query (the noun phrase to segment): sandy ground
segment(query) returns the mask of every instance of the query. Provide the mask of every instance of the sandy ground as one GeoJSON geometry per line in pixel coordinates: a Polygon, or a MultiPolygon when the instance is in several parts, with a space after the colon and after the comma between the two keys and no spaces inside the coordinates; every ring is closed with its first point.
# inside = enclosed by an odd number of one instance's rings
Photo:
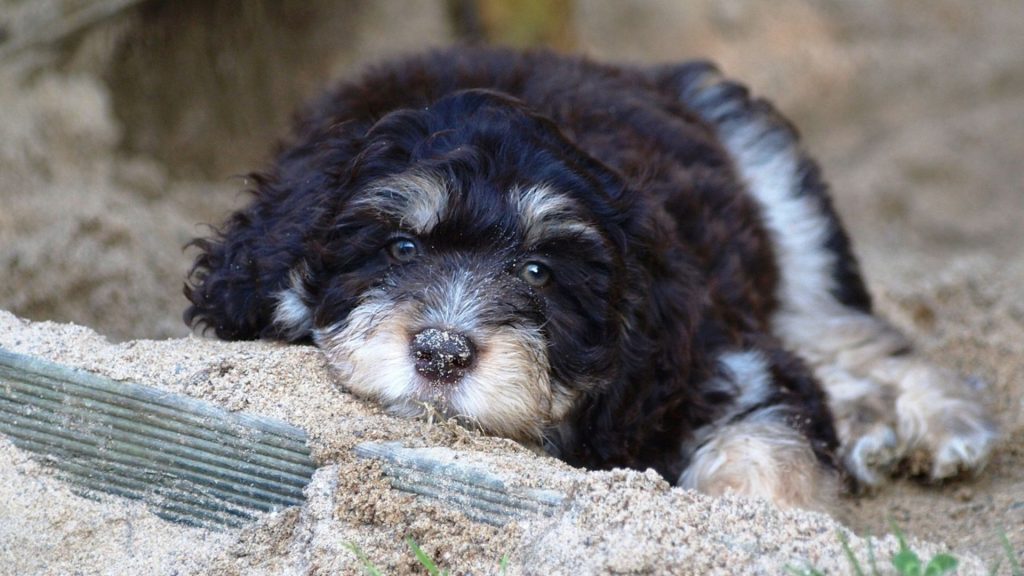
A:
{"type": "MultiPolygon", "coordinates": [[[[866,561],[868,545],[825,514],[779,510],[762,501],[734,498],[717,499],[669,486],[653,471],[583,472],[506,440],[428,421],[395,419],[381,413],[377,407],[340,392],[319,353],[313,348],[261,343],[225,343],[196,338],[111,344],[88,329],[68,324],[30,323],[0,311],[0,347],[96,372],[118,380],[143,382],[230,408],[287,420],[309,431],[314,458],[321,465],[307,491],[305,505],[265,516],[249,527],[215,534],[155,519],[140,504],[111,497],[82,498],[15,447],[0,441],[0,549],[6,559],[0,574],[103,573],[306,574],[359,573],[361,569],[347,544],[356,543],[387,574],[419,573],[403,539],[410,536],[443,566],[458,573],[497,574],[500,558],[509,558],[509,574],[671,573],[684,574],[778,573],[787,566],[811,566],[841,574],[847,567],[839,542],[840,531],[852,538],[854,550],[866,561]],[[518,521],[499,529],[470,521],[460,513],[391,489],[375,463],[356,459],[351,449],[357,442],[399,440],[410,446],[449,446],[459,451],[461,461],[500,474],[513,487],[554,489],[569,495],[566,507],[553,517],[518,521]]],[[[974,556],[962,555],[963,573],[983,573],[985,564],[974,556]]],[[[879,556],[890,557],[897,543],[892,537],[873,542],[879,556]]],[[[914,543],[925,556],[943,550],[938,544],[914,543]]]]}
{"type": "MultiPolygon", "coordinates": [[[[760,503],[709,499],[672,489],[642,474],[581,474],[504,441],[466,436],[423,423],[395,421],[336,390],[314,350],[262,344],[227,344],[192,338],[154,342],[131,339],[183,337],[181,282],[190,257],[179,248],[243,199],[238,178],[270,145],[265,140],[243,141],[211,120],[196,157],[230,146],[222,161],[185,166],[174,164],[174,149],[147,148],[146,142],[188,142],[196,128],[174,115],[171,128],[137,120],[140,108],[117,103],[131,96],[106,69],[113,47],[87,35],[69,55],[0,64],[0,308],[36,320],[51,319],[91,326],[115,342],[69,325],[26,324],[0,315],[0,345],[211,400],[226,407],[280,417],[310,430],[321,469],[306,507],[261,521],[250,530],[213,536],[167,525],[136,506],[80,499],[10,445],[0,446],[0,557],[16,561],[0,567],[13,573],[105,572],[122,565],[165,574],[178,564],[216,573],[327,571],[352,564],[343,542],[354,541],[390,572],[413,571],[402,538],[411,534],[446,565],[489,574],[502,554],[511,554],[517,571],[597,567],[633,572],[646,568],[699,573],[704,569],[776,572],[788,562],[808,559],[820,567],[837,566],[836,523],[821,516],[777,513],[760,503]],[[452,513],[389,491],[374,468],[354,461],[348,451],[355,438],[414,439],[423,445],[454,445],[497,458],[513,474],[524,466],[547,471],[533,482],[565,482],[578,491],[571,509],[559,522],[497,530],[474,525],[452,513]],[[168,381],[167,370],[181,367],[189,376],[168,381]]],[[[966,559],[975,554],[987,567],[1002,556],[998,534],[1003,530],[1018,551],[1024,550],[1024,243],[1024,19],[1015,0],[913,2],[739,1],[679,3],[632,0],[608,4],[579,1],[578,47],[600,57],[652,62],[708,54],[790,112],[825,168],[881,312],[908,332],[936,362],[986,379],[986,393],[1006,437],[987,470],[977,479],[931,487],[902,478],[876,495],[840,501],[836,517],[857,534],[886,532],[890,518],[916,537],[945,544],[966,559]]],[[[445,28],[430,20],[415,33],[365,34],[325,68],[332,73],[396,48],[445,42],[445,28]]],[[[402,10],[393,2],[377,16],[387,22],[402,10]]]]}

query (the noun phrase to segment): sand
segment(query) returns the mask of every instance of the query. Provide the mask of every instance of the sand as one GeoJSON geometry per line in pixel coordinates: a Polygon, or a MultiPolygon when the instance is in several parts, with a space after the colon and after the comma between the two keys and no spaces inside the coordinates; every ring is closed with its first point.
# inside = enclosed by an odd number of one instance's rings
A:
{"type": "MultiPolygon", "coordinates": [[[[486,437],[445,423],[393,418],[340,390],[317,349],[264,343],[227,343],[195,338],[113,344],[86,328],[65,324],[28,322],[0,311],[0,347],[96,372],[117,380],[139,382],[211,401],[227,408],[286,420],[307,429],[318,469],[306,492],[305,505],[262,517],[251,526],[215,534],[158,520],[137,503],[103,495],[94,500],[75,495],[43,466],[8,444],[0,444],[0,499],[8,561],[0,570],[12,574],[80,572],[89,574],[116,573],[126,566],[152,574],[300,574],[359,573],[361,568],[348,544],[356,544],[386,573],[417,573],[417,566],[403,539],[411,537],[443,567],[458,573],[494,574],[502,557],[509,559],[508,574],[658,573],[693,574],[746,572],[772,574],[788,566],[840,570],[846,568],[839,542],[840,530],[853,540],[854,549],[867,559],[866,543],[827,515],[800,511],[782,511],[763,501],[732,497],[718,499],[672,487],[652,471],[584,472],[504,439],[486,437]],[[498,528],[469,520],[459,512],[392,489],[375,462],[357,459],[351,450],[356,442],[399,440],[412,447],[446,446],[459,451],[459,459],[503,476],[513,487],[554,489],[570,495],[564,509],[551,518],[526,519],[498,528]]],[[[972,556],[961,557],[966,573],[983,570],[983,563],[972,556]]],[[[879,554],[891,554],[896,542],[891,537],[875,543],[879,554]]],[[[924,553],[940,552],[941,546],[917,543],[924,553]]]]}
{"type": "MultiPolygon", "coordinates": [[[[773,510],[768,504],[734,498],[714,499],[672,488],[653,476],[635,472],[583,473],[513,443],[434,423],[393,419],[340,390],[316,349],[263,343],[222,343],[189,335],[179,318],[185,303],[179,289],[191,256],[181,246],[244,199],[242,174],[271,147],[266,132],[279,132],[282,113],[250,141],[218,124],[220,107],[201,108],[222,85],[197,86],[185,95],[164,89],[182,78],[159,68],[137,85],[139,69],[117,65],[117,38],[134,24],[129,20],[81,37],[59,54],[36,54],[0,64],[0,310],[0,336],[0,346],[105,374],[203,398],[225,407],[280,418],[308,430],[319,469],[303,507],[266,517],[244,530],[211,534],[163,522],[135,502],[75,495],[40,462],[0,440],[0,574],[187,573],[226,574],[359,573],[347,543],[357,543],[387,574],[417,572],[403,538],[413,536],[440,564],[459,573],[490,574],[507,554],[511,573],[778,573],[806,562],[833,573],[848,573],[836,534],[884,534],[893,519],[927,551],[952,550],[963,562],[962,574],[983,573],[1002,557],[1001,530],[1018,552],[1024,549],[1024,142],[1019,118],[1024,118],[1024,23],[1016,3],[933,0],[925,11],[916,3],[848,3],[789,0],[768,4],[739,1],[606,3],[578,0],[578,48],[605,58],[653,62],[707,54],[775,100],[795,119],[825,169],[881,313],[903,328],[935,362],[979,377],[1005,437],[981,477],[932,486],[902,477],[873,495],[840,498],[833,516],[773,510]],[[523,486],[555,486],[573,496],[562,516],[495,529],[389,488],[376,466],[354,459],[352,446],[366,440],[401,440],[412,446],[452,446],[523,486]],[[190,112],[202,113],[201,131],[187,121],[190,112]],[[201,136],[193,150],[176,153],[201,136]]],[[[427,46],[450,40],[436,12],[420,26],[389,28],[401,2],[383,2],[378,22],[360,12],[357,35],[328,62],[309,57],[315,41],[293,56],[318,61],[294,75],[307,90],[325,68],[335,73],[399,47],[427,46]]],[[[273,97],[300,99],[309,94],[283,87],[273,97]]],[[[172,52],[180,48],[169,39],[147,53],[172,52]]],[[[230,54],[239,68],[254,65],[238,50],[230,54]]],[[[878,543],[880,558],[895,545],[891,538],[878,543]]],[[[182,42],[202,32],[192,20],[182,42]]],[[[865,558],[864,541],[851,535],[854,548],[865,558]]],[[[434,3],[416,2],[418,12],[429,13],[434,3]]],[[[233,18],[216,24],[226,34],[233,18]]],[[[295,100],[274,103],[290,111],[295,100]]]]}

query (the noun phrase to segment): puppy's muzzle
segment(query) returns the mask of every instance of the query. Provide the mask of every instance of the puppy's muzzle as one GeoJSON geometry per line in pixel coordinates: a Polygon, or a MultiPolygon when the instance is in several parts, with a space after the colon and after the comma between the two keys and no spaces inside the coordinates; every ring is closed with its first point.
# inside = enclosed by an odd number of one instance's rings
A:
{"type": "Polygon", "coordinates": [[[433,382],[450,384],[459,380],[472,365],[476,354],[476,347],[470,339],[461,333],[448,329],[426,328],[413,337],[410,346],[410,351],[415,361],[415,368],[418,373],[433,382]]]}

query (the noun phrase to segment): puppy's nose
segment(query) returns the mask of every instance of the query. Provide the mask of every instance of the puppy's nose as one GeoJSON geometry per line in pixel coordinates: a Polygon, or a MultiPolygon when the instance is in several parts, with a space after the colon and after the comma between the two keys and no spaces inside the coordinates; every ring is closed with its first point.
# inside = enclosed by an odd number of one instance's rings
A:
{"type": "Polygon", "coordinates": [[[459,333],[448,329],[427,328],[415,335],[411,343],[411,351],[415,361],[415,368],[422,375],[430,380],[451,383],[459,379],[472,363],[475,353],[475,347],[470,339],[459,333]]]}

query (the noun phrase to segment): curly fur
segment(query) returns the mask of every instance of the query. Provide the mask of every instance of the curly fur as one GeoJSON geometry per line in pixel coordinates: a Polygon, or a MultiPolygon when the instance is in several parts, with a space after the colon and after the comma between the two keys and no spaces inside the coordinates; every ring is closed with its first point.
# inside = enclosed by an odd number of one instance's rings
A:
{"type": "MultiPolygon", "coordinates": [[[[870,317],[870,302],[851,249],[813,162],[796,151],[796,133],[765,103],[751,100],[740,86],[719,80],[706,62],[655,68],[613,67],[547,53],[457,49],[388,63],[336,88],[314,103],[268,170],[257,176],[250,206],[233,214],[214,237],[194,241],[200,251],[184,292],[191,302],[185,322],[206,326],[225,339],[311,340],[320,345],[353,390],[408,415],[412,401],[426,401],[499,434],[541,443],[560,459],[589,468],[652,467],[675,483],[698,456],[719,445],[735,450],[737,434],[772,431],[757,444],[771,459],[772,444],[792,455],[793,438],[779,432],[787,428],[803,439],[820,472],[832,469],[837,440],[825,391],[798,355],[805,352],[780,319],[796,297],[870,317]],[[423,379],[405,347],[424,326],[460,331],[478,349],[476,363],[456,385],[423,379]],[[549,285],[533,286],[516,276],[525,262],[540,262],[553,272],[549,285]],[[387,251],[397,234],[415,239],[416,259],[397,262],[387,251]],[[780,189],[776,198],[763,190],[791,161],[799,190],[780,189]],[[810,231],[787,243],[779,214],[806,218],[810,231]]],[[[757,493],[782,494],[794,491],[761,488],[757,493]]]]}

